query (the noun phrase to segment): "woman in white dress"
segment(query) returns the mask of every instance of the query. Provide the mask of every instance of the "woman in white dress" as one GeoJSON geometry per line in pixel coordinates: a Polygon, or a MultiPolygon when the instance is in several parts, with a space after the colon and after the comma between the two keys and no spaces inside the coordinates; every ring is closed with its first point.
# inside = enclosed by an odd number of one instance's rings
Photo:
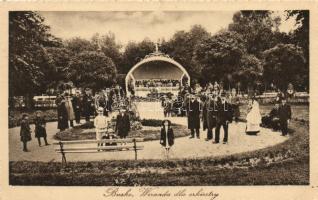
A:
{"type": "Polygon", "coordinates": [[[260,131],[261,117],[259,106],[259,103],[254,99],[253,99],[249,101],[249,107],[250,111],[248,113],[246,118],[247,122],[246,130],[246,134],[253,135],[255,135],[260,131]]]}

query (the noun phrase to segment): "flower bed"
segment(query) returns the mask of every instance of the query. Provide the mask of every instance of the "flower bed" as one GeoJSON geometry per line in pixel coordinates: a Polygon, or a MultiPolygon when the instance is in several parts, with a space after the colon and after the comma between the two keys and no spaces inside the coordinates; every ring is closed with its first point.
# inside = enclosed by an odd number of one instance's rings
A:
{"type": "MultiPolygon", "coordinates": [[[[71,129],[59,132],[54,136],[54,139],[59,140],[67,141],[74,140],[82,140],[95,139],[96,137],[95,129],[94,128],[84,129],[77,127],[71,129]]],[[[150,126],[145,130],[134,130],[130,131],[128,137],[140,137],[144,138],[145,141],[158,140],[160,139],[160,127],[150,127],[150,126]]],[[[181,137],[187,136],[190,134],[186,126],[178,125],[174,125],[173,127],[175,136],[176,138],[181,137]]],[[[81,125],[86,127],[90,125],[88,125],[81,125]]]]}
{"type": "MultiPolygon", "coordinates": [[[[162,126],[162,120],[154,119],[142,119],[141,122],[142,125],[145,126],[160,127],[162,126]]],[[[177,125],[173,123],[172,123],[172,125],[177,125]]]]}

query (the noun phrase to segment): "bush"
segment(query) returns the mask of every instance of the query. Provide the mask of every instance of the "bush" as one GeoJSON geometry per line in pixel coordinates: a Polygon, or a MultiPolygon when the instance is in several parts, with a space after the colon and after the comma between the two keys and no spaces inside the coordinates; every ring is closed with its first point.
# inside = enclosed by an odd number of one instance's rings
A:
{"type": "MultiPolygon", "coordinates": [[[[162,126],[162,120],[154,119],[142,119],[141,122],[142,125],[145,126],[160,127],[162,126]]],[[[171,125],[173,126],[177,124],[172,123],[171,125]]]]}
{"type": "MultiPolygon", "coordinates": [[[[32,111],[28,111],[22,112],[24,111],[13,110],[15,111],[9,111],[9,128],[14,128],[12,127],[20,126],[21,118],[23,113],[27,113],[29,116],[29,120],[30,124],[33,124],[36,116],[36,110],[32,111]]],[[[57,113],[56,109],[49,109],[47,110],[42,110],[42,113],[45,118],[46,121],[48,122],[57,121],[57,113]]]]}
{"type": "MultiPolygon", "coordinates": [[[[56,133],[53,139],[66,141],[77,140],[85,140],[94,139],[96,138],[96,134],[94,128],[90,129],[92,130],[87,129],[83,129],[76,127],[74,127],[74,128],[56,133]]],[[[153,130],[131,130],[128,135],[129,138],[134,138],[139,137],[144,138],[144,141],[159,140],[160,138],[160,133],[161,135],[160,129],[157,128],[153,130]]],[[[189,135],[189,132],[186,126],[178,125],[173,125],[172,127],[174,131],[174,134],[176,138],[180,137],[184,137],[189,135]]],[[[86,126],[84,127],[90,126],[88,125],[82,124],[86,126]]]]}
{"type": "Polygon", "coordinates": [[[90,121],[88,122],[84,122],[86,123],[82,124],[79,126],[73,127],[76,129],[91,129],[95,128],[94,123],[95,122],[90,121]]]}

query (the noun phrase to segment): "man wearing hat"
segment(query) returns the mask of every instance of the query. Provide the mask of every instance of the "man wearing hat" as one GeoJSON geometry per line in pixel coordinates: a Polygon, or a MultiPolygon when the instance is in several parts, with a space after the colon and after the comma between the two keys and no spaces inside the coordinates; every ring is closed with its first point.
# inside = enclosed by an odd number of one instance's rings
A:
{"type": "Polygon", "coordinates": [[[217,103],[217,99],[215,95],[210,94],[207,98],[206,101],[206,102],[203,108],[204,127],[204,130],[207,129],[207,136],[206,141],[213,139],[213,131],[212,131],[216,126],[216,115],[218,111],[216,107],[217,103]]]}
{"type": "Polygon", "coordinates": [[[90,120],[90,116],[92,113],[93,98],[92,97],[89,89],[87,87],[83,96],[82,103],[83,114],[84,114],[86,122],[88,122],[90,120]]]}
{"type": "Polygon", "coordinates": [[[279,109],[278,110],[278,114],[280,126],[282,132],[282,136],[286,136],[288,133],[288,125],[291,119],[291,108],[290,106],[286,104],[286,99],[283,97],[281,100],[281,105],[279,109]]]}
{"type": "Polygon", "coordinates": [[[224,92],[221,93],[221,98],[219,98],[217,104],[216,123],[215,143],[219,143],[220,133],[220,129],[222,125],[224,132],[223,144],[224,143],[225,145],[228,141],[228,125],[232,120],[232,110],[230,105],[227,101],[224,92]]]}
{"type": "Polygon", "coordinates": [[[72,98],[72,104],[75,116],[75,120],[77,124],[80,124],[81,110],[81,105],[80,92],[78,91],[76,91],[76,95],[72,98]]]}
{"type": "Polygon", "coordinates": [[[130,130],[130,121],[129,117],[126,112],[126,110],[125,108],[121,108],[119,113],[117,117],[116,123],[115,132],[118,132],[118,136],[121,138],[125,138],[127,137],[130,130]]]}
{"type": "MultiPolygon", "coordinates": [[[[103,135],[106,131],[107,125],[107,119],[103,114],[104,110],[103,107],[99,107],[97,111],[98,113],[99,114],[95,117],[94,122],[95,129],[96,133],[96,140],[101,140],[103,135]]],[[[98,143],[98,147],[99,146],[102,144],[98,143]]]]}
{"type": "Polygon", "coordinates": [[[196,136],[199,140],[200,136],[200,131],[199,133],[200,125],[200,104],[199,102],[193,94],[191,95],[190,96],[190,101],[189,101],[187,106],[188,120],[188,129],[192,130],[191,131],[191,134],[190,139],[193,138],[194,138],[194,129],[196,133],[196,136]]]}

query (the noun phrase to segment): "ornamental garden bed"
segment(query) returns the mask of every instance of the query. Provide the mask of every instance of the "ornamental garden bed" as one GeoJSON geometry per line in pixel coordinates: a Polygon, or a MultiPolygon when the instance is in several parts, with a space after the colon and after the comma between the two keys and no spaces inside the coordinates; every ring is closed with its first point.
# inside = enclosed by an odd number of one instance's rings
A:
{"type": "MultiPolygon", "coordinates": [[[[53,139],[66,141],[75,140],[84,140],[95,139],[96,137],[95,129],[93,123],[94,122],[88,122],[86,123],[81,125],[67,130],[56,133],[56,134],[53,139]]],[[[144,141],[159,140],[160,138],[160,134],[161,120],[150,119],[150,120],[145,119],[141,121],[141,123],[143,127],[139,130],[135,130],[133,127],[131,131],[130,130],[128,137],[140,137],[144,138],[144,141]]],[[[174,124],[172,124],[172,127],[174,131],[175,138],[188,136],[190,134],[186,126],[174,124]]]]}

